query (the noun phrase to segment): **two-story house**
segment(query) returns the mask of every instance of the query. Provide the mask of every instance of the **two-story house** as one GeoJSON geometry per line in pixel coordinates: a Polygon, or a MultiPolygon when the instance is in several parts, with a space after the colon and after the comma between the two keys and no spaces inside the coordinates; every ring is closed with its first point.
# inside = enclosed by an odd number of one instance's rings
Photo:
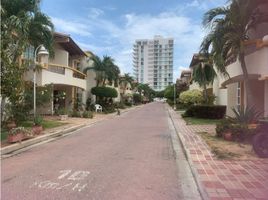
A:
{"type": "MultiPolygon", "coordinates": [[[[83,67],[85,67],[81,65],[85,62],[82,62],[87,56],[85,52],[78,46],[70,36],[65,34],[59,33],[54,33],[54,55],[49,57],[48,64],[42,65],[42,69],[37,71],[36,80],[37,86],[43,86],[47,84],[52,84],[53,89],[52,98],[53,100],[49,103],[41,108],[38,108],[38,112],[44,114],[54,114],[55,110],[61,109],[72,110],[78,101],[82,102],[85,95],[87,87],[86,75],[82,71],[83,67]]],[[[33,75],[33,71],[31,69],[26,75],[26,80],[32,80],[33,75]]],[[[40,63],[45,63],[42,58],[38,58],[40,63]]]]}

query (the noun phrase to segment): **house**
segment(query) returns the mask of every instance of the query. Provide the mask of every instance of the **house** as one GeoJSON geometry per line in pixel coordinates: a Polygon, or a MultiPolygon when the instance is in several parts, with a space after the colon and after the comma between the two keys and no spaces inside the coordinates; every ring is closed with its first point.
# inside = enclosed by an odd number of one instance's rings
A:
{"type": "MultiPolygon", "coordinates": [[[[59,33],[54,33],[54,56],[50,56],[49,59],[44,57],[38,58],[39,63],[42,65],[42,69],[37,71],[36,79],[37,86],[43,86],[47,84],[52,84],[53,90],[52,97],[53,100],[46,105],[42,106],[42,108],[38,108],[38,112],[44,114],[54,114],[55,111],[61,109],[71,110],[79,103],[81,103],[84,98],[87,88],[87,75],[82,72],[84,62],[81,62],[88,56],[74,41],[70,36],[65,34],[59,33]]],[[[26,80],[32,80],[33,74],[33,70],[29,70],[25,76],[26,80]]]]}
{"type": "Polygon", "coordinates": [[[192,76],[192,71],[190,70],[182,70],[181,73],[180,80],[185,83],[190,83],[192,76]]]}
{"type": "MultiPolygon", "coordinates": [[[[87,81],[86,88],[86,93],[83,97],[83,102],[87,102],[88,99],[91,103],[95,103],[96,99],[95,95],[92,95],[91,90],[94,86],[95,88],[97,84],[96,81],[96,74],[95,70],[92,69],[85,71],[86,75],[86,83],[87,81]]],[[[86,67],[93,67],[93,61],[90,59],[94,56],[95,56],[92,52],[88,51],[85,51],[85,54],[88,56],[83,58],[82,62],[83,70],[82,70],[83,72],[86,67]]]]}
{"type": "MultiPolygon", "coordinates": [[[[264,117],[268,117],[268,20],[266,20],[266,23],[262,23],[258,25],[255,29],[250,30],[248,34],[249,38],[245,43],[246,49],[245,48],[246,53],[245,60],[250,81],[250,89],[252,96],[252,102],[246,102],[246,97],[245,86],[243,74],[240,62],[237,60],[225,67],[230,77],[225,79],[223,78],[218,79],[220,88],[226,88],[227,100],[227,115],[232,115],[232,108],[236,107],[245,106],[254,106],[257,110],[262,112],[264,117]]],[[[267,14],[268,6],[268,1],[260,1],[259,7],[260,11],[267,14]]]]}

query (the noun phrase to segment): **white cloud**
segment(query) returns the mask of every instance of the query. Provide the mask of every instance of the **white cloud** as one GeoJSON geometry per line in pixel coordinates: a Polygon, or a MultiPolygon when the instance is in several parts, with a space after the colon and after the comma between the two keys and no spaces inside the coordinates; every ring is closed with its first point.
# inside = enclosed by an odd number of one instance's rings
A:
{"type": "Polygon", "coordinates": [[[99,17],[103,15],[104,13],[104,11],[100,9],[96,8],[90,8],[89,11],[88,17],[93,18],[94,19],[99,17]]]}
{"type": "Polygon", "coordinates": [[[81,22],[75,21],[67,21],[63,19],[54,17],[51,17],[52,21],[57,30],[64,33],[69,34],[73,33],[82,36],[91,36],[91,33],[89,29],[88,30],[88,26],[81,22]]]}
{"type": "MultiPolygon", "coordinates": [[[[193,17],[188,15],[187,11],[206,10],[212,7],[224,5],[226,0],[193,0],[185,4],[181,4],[177,7],[155,15],[146,14],[126,13],[121,17],[121,24],[115,22],[105,17],[104,10],[109,9],[104,7],[102,9],[94,8],[88,10],[88,16],[90,20],[84,19],[69,21],[54,18],[55,26],[66,33],[74,33],[84,37],[78,43],[83,49],[92,51],[100,56],[105,55],[111,55],[115,60],[116,64],[120,67],[122,72],[128,73],[128,72],[132,73],[132,46],[136,39],[145,39],[152,38],[156,35],[161,35],[165,37],[173,37],[175,41],[174,52],[174,80],[179,77],[181,71],[188,68],[193,54],[198,52],[199,46],[202,40],[204,34],[199,19],[196,22],[193,17]]],[[[117,9],[113,7],[111,10],[117,9]]]]}

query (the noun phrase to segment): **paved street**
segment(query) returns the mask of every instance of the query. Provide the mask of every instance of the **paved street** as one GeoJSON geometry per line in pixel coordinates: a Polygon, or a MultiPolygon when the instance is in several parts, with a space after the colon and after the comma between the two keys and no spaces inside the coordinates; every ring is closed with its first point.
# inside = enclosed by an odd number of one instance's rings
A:
{"type": "MultiPolygon", "coordinates": [[[[176,155],[173,150],[173,144],[177,145],[175,149],[180,149],[178,141],[174,141],[174,131],[164,104],[160,103],[152,103],[142,107],[111,119],[80,130],[76,133],[52,142],[40,145],[18,155],[2,160],[2,200],[45,200],[63,199],[112,200],[114,199],[119,200],[166,200],[187,199],[186,194],[194,188],[194,182],[191,183],[191,179],[188,166],[182,153],[176,155]]],[[[193,197],[188,197],[188,199],[193,199],[193,197]]]]}

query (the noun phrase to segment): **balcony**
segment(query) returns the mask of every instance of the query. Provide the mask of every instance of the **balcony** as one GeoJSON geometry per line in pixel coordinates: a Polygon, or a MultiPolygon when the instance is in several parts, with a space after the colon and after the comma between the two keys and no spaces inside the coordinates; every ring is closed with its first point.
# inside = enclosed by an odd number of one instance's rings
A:
{"type": "MultiPolygon", "coordinates": [[[[261,80],[262,78],[263,77],[268,75],[268,61],[267,57],[268,53],[268,47],[265,47],[245,56],[245,60],[249,76],[250,79],[257,79],[261,80]]],[[[230,79],[226,81],[222,80],[224,81],[223,86],[225,86],[233,82],[241,81],[243,78],[243,73],[239,61],[236,61],[226,67],[228,74],[230,75],[230,79]]]]}
{"type": "Polygon", "coordinates": [[[75,69],[68,66],[61,65],[57,64],[49,63],[47,67],[43,67],[41,71],[38,74],[37,80],[39,80],[39,84],[43,85],[52,83],[53,84],[58,84],[74,86],[84,89],[86,89],[86,74],[83,73],[78,70],[75,69]]]}

